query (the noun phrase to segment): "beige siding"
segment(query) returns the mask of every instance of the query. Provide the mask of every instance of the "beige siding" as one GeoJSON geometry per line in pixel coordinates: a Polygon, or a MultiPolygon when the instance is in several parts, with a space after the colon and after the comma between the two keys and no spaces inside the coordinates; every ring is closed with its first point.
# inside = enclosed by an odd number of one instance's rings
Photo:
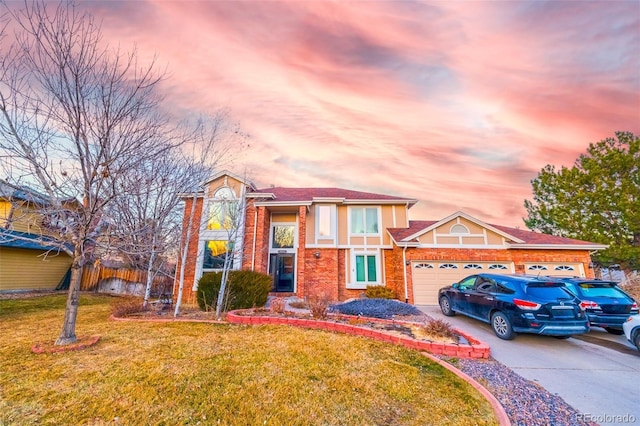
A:
{"type": "Polygon", "coordinates": [[[408,209],[406,205],[400,205],[398,206],[394,206],[395,210],[396,222],[394,227],[400,228],[404,228],[409,226],[408,220],[408,209]]]}
{"type": "MultiPolygon", "coordinates": [[[[294,213],[275,213],[271,215],[271,222],[284,223],[295,223],[297,219],[297,215],[294,213]]],[[[307,220],[307,227],[311,225],[310,224],[307,220]]]]}
{"type": "Polygon", "coordinates": [[[346,245],[349,243],[348,234],[348,210],[347,206],[338,206],[337,210],[338,220],[337,218],[338,228],[338,245],[346,245]]]}
{"type": "Polygon", "coordinates": [[[441,245],[446,245],[459,244],[459,239],[457,236],[453,237],[454,236],[448,236],[438,235],[437,238],[437,243],[441,245]]]}
{"type": "Polygon", "coordinates": [[[388,206],[386,205],[381,207],[381,213],[382,221],[380,229],[382,237],[382,241],[376,244],[383,244],[390,245],[391,241],[390,237],[386,231],[386,229],[391,228],[398,227],[396,218],[394,214],[395,206],[388,206]]]}
{"type": "Polygon", "coordinates": [[[232,189],[235,194],[239,197],[241,193],[243,185],[241,182],[231,177],[225,175],[218,178],[210,182],[209,183],[206,191],[207,197],[212,197],[216,190],[222,187],[228,187],[232,189]]]}
{"type": "Polygon", "coordinates": [[[431,231],[419,236],[418,241],[422,244],[427,244],[429,245],[434,244],[434,235],[433,231],[431,231]]]}
{"type": "Polygon", "coordinates": [[[487,231],[487,241],[489,245],[502,245],[504,237],[500,235],[493,232],[487,231]]]}
{"type": "Polygon", "coordinates": [[[60,282],[71,265],[71,258],[65,254],[42,256],[38,256],[43,253],[41,251],[15,248],[0,248],[0,287],[0,291],[24,290],[39,289],[54,289],[60,282]]]}

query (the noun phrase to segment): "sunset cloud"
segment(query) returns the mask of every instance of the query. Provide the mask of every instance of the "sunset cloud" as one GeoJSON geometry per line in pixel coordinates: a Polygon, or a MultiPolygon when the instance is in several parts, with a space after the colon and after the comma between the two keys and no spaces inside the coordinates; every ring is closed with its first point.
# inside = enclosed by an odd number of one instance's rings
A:
{"type": "Polygon", "coordinates": [[[531,197],[531,181],[546,164],[570,165],[591,143],[613,135],[616,130],[640,131],[640,7],[633,1],[410,2],[260,1],[170,1],[96,2],[83,4],[102,21],[105,41],[128,51],[135,46],[142,60],[155,60],[166,72],[167,109],[177,117],[206,113],[224,107],[250,136],[250,147],[236,167],[248,173],[258,186],[331,186],[417,198],[421,201],[411,210],[413,219],[440,219],[460,209],[490,223],[523,227],[523,200],[531,197]]]}

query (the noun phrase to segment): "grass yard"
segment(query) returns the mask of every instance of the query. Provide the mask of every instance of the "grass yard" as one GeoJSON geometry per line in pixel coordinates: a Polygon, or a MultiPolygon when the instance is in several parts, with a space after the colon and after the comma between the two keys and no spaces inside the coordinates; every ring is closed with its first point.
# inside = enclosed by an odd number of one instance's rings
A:
{"type": "Polygon", "coordinates": [[[134,425],[386,425],[474,425],[497,424],[490,406],[471,386],[415,351],[362,338],[320,331],[276,326],[249,327],[215,324],[189,323],[114,322],[109,320],[112,304],[120,299],[111,296],[82,294],[76,332],[80,335],[101,335],[100,343],[85,350],[52,354],[33,354],[30,349],[34,343],[55,340],[61,330],[66,296],[60,295],[0,301],[0,425],[94,425],[111,424],[134,425]]]}

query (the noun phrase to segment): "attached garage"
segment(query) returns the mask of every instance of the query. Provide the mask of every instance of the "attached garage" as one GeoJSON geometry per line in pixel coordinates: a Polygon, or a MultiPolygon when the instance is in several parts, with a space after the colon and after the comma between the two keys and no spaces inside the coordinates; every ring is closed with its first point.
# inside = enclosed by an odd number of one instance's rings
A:
{"type": "Polygon", "coordinates": [[[439,221],[409,221],[409,228],[393,228],[388,230],[395,247],[395,262],[389,260],[387,271],[395,271],[394,266],[404,265],[402,278],[388,276],[388,285],[410,302],[417,305],[437,305],[438,290],[471,275],[481,273],[592,277],[590,251],[605,249],[606,245],[485,223],[462,212],[458,212],[439,221]]]}
{"type": "Polygon", "coordinates": [[[514,273],[513,265],[511,263],[499,262],[485,262],[469,261],[465,262],[455,261],[425,261],[413,261],[411,265],[412,276],[414,295],[414,304],[421,305],[433,305],[437,304],[437,295],[439,289],[458,281],[467,276],[479,273],[486,273],[507,274],[514,273]]]}

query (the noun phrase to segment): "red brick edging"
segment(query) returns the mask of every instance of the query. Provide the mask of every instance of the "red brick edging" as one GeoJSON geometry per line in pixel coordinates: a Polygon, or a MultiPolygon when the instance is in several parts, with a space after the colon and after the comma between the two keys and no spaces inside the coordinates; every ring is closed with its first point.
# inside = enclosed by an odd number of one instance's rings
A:
{"type": "MultiPolygon", "coordinates": [[[[371,338],[390,343],[402,345],[409,348],[434,354],[465,358],[489,359],[490,353],[490,346],[463,332],[456,329],[458,333],[471,343],[471,345],[461,344],[450,344],[439,342],[421,341],[408,337],[398,336],[382,331],[360,326],[329,321],[288,317],[274,317],[254,315],[240,315],[241,310],[227,312],[226,320],[231,323],[251,325],[266,324],[292,325],[300,327],[340,332],[371,338]]],[[[390,322],[386,320],[378,320],[382,322],[390,322]]],[[[341,316],[346,319],[350,316],[341,316]]],[[[367,321],[372,320],[367,317],[367,321]]]]}
{"type": "MultiPolygon", "coordinates": [[[[472,345],[458,345],[424,341],[420,341],[407,337],[395,336],[385,332],[359,326],[328,321],[287,317],[275,317],[251,315],[239,315],[240,310],[227,312],[226,320],[231,323],[248,325],[271,324],[290,325],[307,328],[340,332],[373,338],[385,342],[403,345],[409,348],[419,350],[425,356],[441,365],[464,380],[481,393],[490,404],[496,416],[500,426],[510,426],[511,423],[504,409],[497,399],[485,388],[475,380],[450,364],[431,355],[438,354],[467,358],[477,358],[488,359],[490,354],[490,347],[472,336],[457,329],[454,330],[464,337],[472,345]]],[[[368,321],[390,322],[387,320],[380,320],[367,318],[368,321]]],[[[342,315],[341,318],[358,318],[342,315]]]]}

